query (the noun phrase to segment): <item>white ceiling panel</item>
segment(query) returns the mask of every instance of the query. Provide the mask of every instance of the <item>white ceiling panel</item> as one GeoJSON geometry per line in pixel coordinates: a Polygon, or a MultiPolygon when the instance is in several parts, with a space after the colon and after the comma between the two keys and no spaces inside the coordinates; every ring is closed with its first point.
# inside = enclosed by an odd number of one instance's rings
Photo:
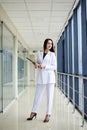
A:
{"type": "Polygon", "coordinates": [[[1,2],[6,3],[19,3],[20,1],[20,3],[25,1],[23,0],[0,0],[1,2]]]}
{"type": "Polygon", "coordinates": [[[43,29],[41,28],[46,29],[47,28],[49,24],[45,22],[46,25],[43,24],[45,23],[36,22],[38,23],[33,22],[33,24],[32,24],[34,28],[39,29],[43,29]]]}
{"type": "Polygon", "coordinates": [[[49,17],[50,15],[50,11],[29,11],[31,17],[49,17]]]}
{"type": "MultiPolygon", "coordinates": [[[[52,33],[56,31],[56,30],[59,30],[63,27],[61,26],[55,27],[57,26],[51,26],[50,29],[50,33],[52,33]]],[[[56,32],[56,33],[57,33],[58,32],[56,32]]]]}
{"type": "Polygon", "coordinates": [[[18,18],[24,17],[28,17],[28,15],[26,11],[8,11],[8,15],[13,18],[15,17],[18,18]]]}
{"type": "Polygon", "coordinates": [[[40,3],[43,2],[41,3],[45,2],[50,3],[52,1],[50,0],[25,0],[27,2],[36,3],[40,3]]]}
{"type": "Polygon", "coordinates": [[[55,18],[57,17],[51,17],[51,22],[56,23],[56,22],[60,23],[64,23],[64,22],[66,19],[66,17],[61,17],[55,18]],[[63,20],[64,20],[64,21],[63,22],[63,20]]]}
{"type": "Polygon", "coordinates": [[[72,5],[72,3],[68,4],[68,3],[63,4],[65,3],[56,3],[54,4],[53,5],[53,12],[54,10],[59,11],[67,11],[71,9],[72,5]]]}
{"type": "Polygon", "coordinates": [[[34,36],[33,35],[32,33],[28,33],[26,32],[22,34],[24,35],[22,36],[30,38],[34,36]]]}
{"type": "Polygon", "coordinates": [[[24,3],[12,3],[14,4],[8,3],[2,3],[2,4],[5,9],[5,10],[9,11],[13,11],[11,10],[16,11],[21,11],[21,10],[25,11],[26,9],[26,7],[24,3]]]}
{"type": "Polygon", "coordinates": [[[62,17],[63,18],[64,16],[65,18],[67,14],[68,16],[68,11],[52,11],[52,17],[57,17],[55,18],[59,17],[57,18],[62,17]]]}
{"type": "Polygon", "coordinates": [[[26,23],[27,22],[28,24],[29,20],[27,16],[27,18],[25,17],[21,18],[11,18],[12,20],[13,21],[17,23],[17,22],[20,23],[18,22],[26,23]]]}
{"type": "Polygon", "coordinates": [[[53,2],[64,3],[71,3],[69,2],[73,3],[75,1],[73,0],[53,0],[53,2]]]}
{"type": "Polygon", "coordinates": [[[32,33],[32,28],[30,27],[18,27],[17,25],[18,30],[22,32],[23,30],[23,33],[30,30],[32,33]]]}
{"type": "Polygon", "coordinates": [[[15,25],[19,27],[27,27],[27,29],[32,26],[31,25],[28,21],[28,23],[26,22],[27,23],[23,22],[15,22],[15,25]]]}
{"type": "Polygon", "coordinates": [[[25,29],[21,30],[23,29],[19,29],[20,32],[23,32],[23,34],[27,33],[28,34],[32,34],[32,30],[28,29],[30,30],[25,29]]]}
{"type": "Polygon", "coordinates": [[[43,43],[46,37],[47,38],[52,38],[54,42],[55,43],[56,43],[59,33],[60,33],[63,26],[67,18],[69,12],[74,2],[74,0],[0,0],[0,2],[2,6],[6,12],[9,17],[12,21],[18,30],[18,31],[22,36],[26,42],[29,46],[29,47],[33,49],[40,48],[41,48],[43,43]]]}
{"type": "MultiPolygon", "coordinates": [[[[31,17],[32,22],[36,23],[39,22],[49,22],[49,21],[48,17],[46,17],[40,16],[42,17],[38,16],[34,16],[36,17],[31,17]]],[[[49,16],[49,18],[50,18],[50,17],[49,16]]]]}
{"type": "Polygon", "coordinates": [[[59,23],[59,22],[54,23],[56,22],[52,23],[50,23],[50,27],[58,27],[63,26],[64,22],[59,23]]]}
{"type": "Polygon", "coordinates": [[[46,4],[48,3],[42,3],[38,4],[40,3],[37,3],[33,4],[35,3],[26,4],[28,5],[28,10],[35,11],[42,11],[40,10],[45,11],[50,11],[50,5],[51,7],[50,3],[46,4]]]}

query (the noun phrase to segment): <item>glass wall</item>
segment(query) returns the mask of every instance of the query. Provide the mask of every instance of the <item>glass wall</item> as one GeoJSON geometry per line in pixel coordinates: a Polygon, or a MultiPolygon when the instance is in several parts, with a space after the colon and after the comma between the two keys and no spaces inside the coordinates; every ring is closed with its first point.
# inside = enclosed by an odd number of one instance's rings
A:
{"type": "Polygon", "coordinates": [[[3,108],[5,108],[14,98],[14,92],[13,77],[13,50],[14,40],[14,36],[12,34],[4,24],[3,26],[3,51],[4,49],[3,54],[3,108]]]}
{"type": "MultiPolygon", "coordinates": [[[[9,104],[14,98],[15,100],[15,89],[14,82],[13,78],[15,74],[12,72],[14,72],[14,68],[12,68],[16,66],[12,64],[14,63],[13,59],[14,55],[14,50],[15,38],[13,34],[12,34],[4,23],[0,21],[0,112],[2,112],[9,104]]],[[[25,88],[26,86],[27,88],[27,62],[28,62],[25,57],[27,57],[28,53],[25,48],[24,48],[20,42],[18,42],[18,69],[17,67],[18,71],[18,94],[22,92],[25,88]]]]}
{"type": "Polygon", "coordinates": [[[18,46],[18,93],[21,93],[27,85],[27,61],[25,60],[25,56],[27,56],[27,52],[25,48],[24,49],[22,45],[19,41],[18,46]]]}

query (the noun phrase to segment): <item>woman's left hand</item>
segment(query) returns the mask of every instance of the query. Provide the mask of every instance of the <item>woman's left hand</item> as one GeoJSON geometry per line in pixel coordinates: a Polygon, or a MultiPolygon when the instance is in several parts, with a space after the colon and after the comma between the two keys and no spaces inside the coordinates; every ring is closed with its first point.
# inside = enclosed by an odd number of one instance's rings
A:
{"type": "Polygon", "coordinates": [[[43,67],[45,69],[46,66],[42,64],[40,64],[39,67],[40,68],[42,69],[43,67]]]}

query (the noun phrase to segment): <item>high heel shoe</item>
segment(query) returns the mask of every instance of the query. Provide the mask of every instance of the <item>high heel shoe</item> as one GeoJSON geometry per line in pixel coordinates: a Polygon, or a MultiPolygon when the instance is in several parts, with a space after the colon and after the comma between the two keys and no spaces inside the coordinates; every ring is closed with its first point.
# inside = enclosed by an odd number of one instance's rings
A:
{"type": "Polygon", "coordinates": [[[28,119],[27,117],[27,120],[31,120],[35,118],[36,118],[37,114],[38,113],[33,113],[33,111],[28,119]]]}
{"type": "Polygon", "coordinates": [[[46,115],[44,121],[43,120],[44,123],[49,122],[50,116],[51,115],[46,115]]]}

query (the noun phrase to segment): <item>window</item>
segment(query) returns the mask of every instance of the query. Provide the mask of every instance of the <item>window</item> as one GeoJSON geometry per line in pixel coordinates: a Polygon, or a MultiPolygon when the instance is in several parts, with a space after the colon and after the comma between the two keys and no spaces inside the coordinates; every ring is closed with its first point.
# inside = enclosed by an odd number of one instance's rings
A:
{"type": "Polygon", "coordinates": [[[14,38],[13,34],[11,33],[7,27],[3,24],[3,108],[5,108],[14,98],[15,93],[14,92],[13,77],[13,52],[14,38]]]}

